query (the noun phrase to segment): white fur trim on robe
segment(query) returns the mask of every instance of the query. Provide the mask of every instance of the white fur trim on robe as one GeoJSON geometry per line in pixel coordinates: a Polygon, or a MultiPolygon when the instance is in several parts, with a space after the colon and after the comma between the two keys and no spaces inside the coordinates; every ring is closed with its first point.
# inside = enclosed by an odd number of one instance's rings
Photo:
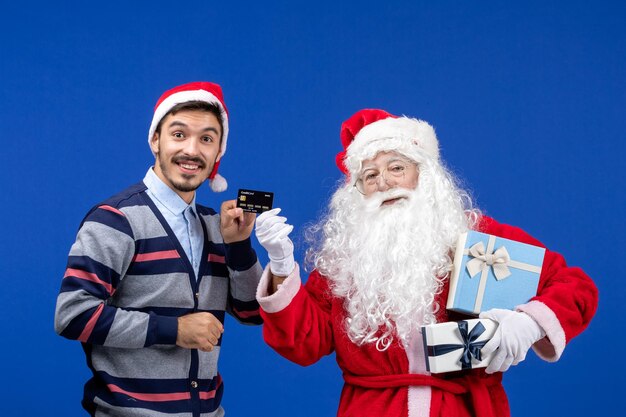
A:
{"type": "MultiPolygon", "coordinates": [[[[409,364],[409,373],[413,374],[430,375],[426,368],[426,355],[424,348],[422,333],[421,329],[414,328],[411,332],[409,346],[406,350],[409,364]]],[[[408,386],[408,417],[416,417],[429,416],[432,391],[429,386],[408,386]]]]}
{"type": "Polygon", "coordinates": [[[533,345],[533,349],[540,358],[549,362],[557,362],[564,350],[566,343],[566,339],[564,331],[557,317],[553,311],[543,303],[537,300],[533,300],[526,304],[517,306],[514,310],[523,312],[531,316],[542,328],[545,332],[546,336],[538,341],[533,345]]]}
{"type": "Polygon", "coordinates": [[[300,275],[299,266],[296,262],[294,269],[288,277],[278,287],[277,291],[273,295],[268,295],[268,289],[271,283],[272,276],[271,275],[269,265],[265,268],[258,286],[256,294],[256,298],[262,309],[268,313],[275,313],[281,311],[289,305],[299,290],[301,285],[301,280],[300,275]]]}

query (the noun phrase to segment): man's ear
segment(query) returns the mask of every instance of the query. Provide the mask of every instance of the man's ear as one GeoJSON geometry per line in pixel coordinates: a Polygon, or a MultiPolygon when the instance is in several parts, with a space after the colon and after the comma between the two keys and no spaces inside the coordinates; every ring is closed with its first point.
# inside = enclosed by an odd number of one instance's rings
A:
{"type": "Polygon", "coordinates": [[[158,153],[159,149],[159,133],[157,132],[155,132],[150,142],[150,147],[152,151],[152,153],[156,155],[158,153]]]}

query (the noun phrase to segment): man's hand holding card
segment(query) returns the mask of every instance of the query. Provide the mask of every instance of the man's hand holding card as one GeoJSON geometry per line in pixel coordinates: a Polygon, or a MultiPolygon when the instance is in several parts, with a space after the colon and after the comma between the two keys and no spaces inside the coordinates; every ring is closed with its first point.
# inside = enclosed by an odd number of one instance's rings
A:
{"type": "Polygon", "coordinates": [[[245,212],[236,205],[236,200],[229,200],[222,203],[220,213],[220,230],[225,244],[242,241],[250,237],[254,225],[256,214],[251,212],[245,212]]]}

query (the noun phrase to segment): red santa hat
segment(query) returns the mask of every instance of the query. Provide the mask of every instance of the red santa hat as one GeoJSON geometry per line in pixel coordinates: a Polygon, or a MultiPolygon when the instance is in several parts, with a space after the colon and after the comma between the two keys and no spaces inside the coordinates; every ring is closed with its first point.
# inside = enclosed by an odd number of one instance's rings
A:
{"type": "Polygon", "coordinates": [[[354,174],[360,171],[362,161],[376,156],[379,152],[390,151],[395,151],[417,161],[429,156],[436,161],[440,160],[438,142],[433,126],[422,120],[406,117],[399,117],[378,109],[364,109],[358,111],[343,123],[341,127],[340,136],[344,150],[336,155],[336,164],[343,173],[347,175],[354,174]]]}
{"type": "MultiPolygon", "coordinates": [[[[218,84],[207,82],[192,82],[175,87],[167,91],[160,97],[155,106],[153,118],[150,126],[148,138],[149,142],[151,141],[157,126],[166,114],[175,106],[182,103],[193,101],[200,101],[217,105],[221,113],[223,131],[219,156],[222,157],[226,151],[229,128],[228,119],[228,112],[225,105],[221,88],[218,84]]],[[[212,171],[209,176],[210,184],[211,189],[216,192],[220,192],[227,189],[227,183],[224,177],[217,173],[219,166],[219,161],[215,163],[212,171]]]]}

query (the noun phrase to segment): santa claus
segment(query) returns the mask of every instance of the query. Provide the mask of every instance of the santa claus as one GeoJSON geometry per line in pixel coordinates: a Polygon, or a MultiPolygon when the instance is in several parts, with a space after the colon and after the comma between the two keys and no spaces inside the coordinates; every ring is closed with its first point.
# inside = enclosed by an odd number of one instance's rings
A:
{"type": "Polygon", "coordinates": [[[501,383],[503,372],[522,361],[531,347],[542,358],[548,361],[558,360],[568,342],[588,325],[597,307],[597,289],[582,269],[568,267],[560,254],[546,250],[537,296],[514,310],[492,310],[480,314],[499,323],[496,333],[482,350],[484,355],[495,353],[487,368],[432,376],[427,370],[420,326],[463,318],[445,310],[450,275],[457,238],[464,232],[475,230],[539,246],[543,245],[520,229],[496,222],[473,207],[470,196],[457,185],[453,177],[440,161],[438,141],[433,128],[422,120],[394,116],[382,110],[365,109],[356,113],[341,126],[341,140],[345,150],[337,155],[337,165],[347,177],[332,197],[327,215],[308,231],[311,244],[307,257],[314,268],[305,285],[301,285],[300,270],[293,257],[293,245],[288,235],[294,229],[276,209],[264,213],[257,218],[256,235],[271,260],[256,291],[264,320],[264,339],[280,354],[301,365],[309,365],[334,351],[345,381],[337,416],[506,416],[510,414],[506,395],[501,383]]]}

